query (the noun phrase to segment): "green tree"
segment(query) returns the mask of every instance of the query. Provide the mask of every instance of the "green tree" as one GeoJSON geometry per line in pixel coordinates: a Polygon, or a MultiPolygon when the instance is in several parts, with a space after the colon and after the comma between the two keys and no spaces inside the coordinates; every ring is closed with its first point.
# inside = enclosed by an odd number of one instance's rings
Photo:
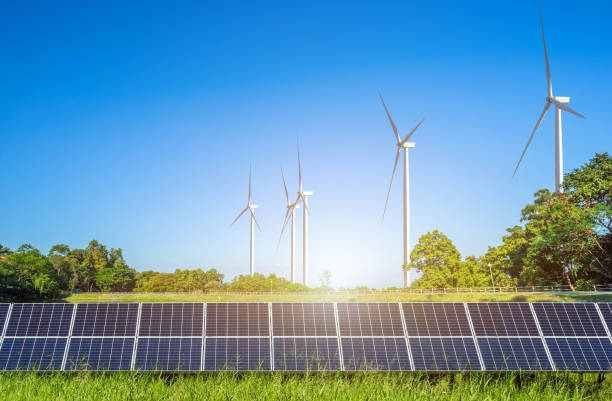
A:
{"type": "Polygon", "coordinates": [[[56,296],[60,290],[56,274],[51,263],[40,251],[28,244],[23,244],[16,252],[9,255],[0,264],[0,286],[9,291],[17,291],[17,295],[22,297],[35,296],[45,298],[50,298],[56,296]]]}
{"type": "Polygon", "coordinates": [[[134,288],[136,275],[134,270],[127,267],[109,267],[103,268],[97,271],[95,278],[96,285],[103,291],[123,292],[130,291],[134,288]]]}

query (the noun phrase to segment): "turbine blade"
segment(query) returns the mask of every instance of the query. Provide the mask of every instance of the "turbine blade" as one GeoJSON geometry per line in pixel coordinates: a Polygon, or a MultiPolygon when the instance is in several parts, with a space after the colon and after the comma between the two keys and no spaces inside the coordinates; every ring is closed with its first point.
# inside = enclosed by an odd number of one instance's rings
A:
{"type": "Polygon", "coordinates": [[[252,188],[251,190],[252,169],[252,165],[250,165],[249,174],[249,185],[248,200],[248,204],[250,204],[252,188]]]}
{"type": "Polygon", "coordinates": [[[516,166],[514,171],[513,176],[514,177],[521,162],[529,145],[533,138],[540,124],[549,108],[551,103],[547,102],[532,132],[526,145],[516,166]]]}
{"type": "Polygon", "coordinates": [[[298,136],[297,143],[297,153],[298,161],[299,179],[299,190],[301,193],[302,189],[302,177],[301,166],[300,153],[299,138],[298,136]]]}
{"type": "Polygon", "coordinates": [[[400,143],[400,139],[397,128],[392,119],[386,105],[384,101],[381,93],[379,91],[379,96],[384,107],[385,111],[393,130],[396,137],[397,142],[400,143]]]}
{"type": "Polygon", "coordinates": [[[236,221],[245,213],[247,209],[249,209],[248,205],[246,208],[245,206],[245,210],[244,208],[240,213],[234,220],[230,225],[230,229],[236,221]]]}
{"type": "Polygon", "coordinates": [[[255,217],[255,215],[252,209],[249,208],[250,211],[253,219],[255,221],[257,228],[258,226],[259,231],[261,231],[261,229],[255,217]]]}
{"type": "Polygon", "coordinates": [[[551,79],[550,68],[548,58],[546,45],[544,31],[542,10],[540,10],[541,12],[541,26],[543,42],[543,46],[545,59],[546,71],[547,82],[548,96],[551,98],[553,98],[551,79]]]}
{"type": "Polygon", "coordinates": [[[386,199],[382,220],[384,221],[384,217],[385,215],[391,189],[394,176],[396,170],[400,155],[401,149],[398,148],[395,160],[392,174],[386,199]]]}
{"type": "Polygon", "coordinates": [[[404,138],[401,142],[402,145],[408,141],[413,134],[425,120],[425,118],[423,118],[415,128],[404,138]]]}
{"type": "Polygon", "coordinates": [[[578,113],[565,104],[562,103],[553,98],[552,101],[556,106],[563,110],[573,114],[581,118],[585,119],[587,118],[578,113]]]}
{"type": "Polygon", "coordinates": [[[289,195],[283,171],[282,166],[281,167],[281,172],[284,188],[285,193],[286,195],[287,203],[289,206],[290,202],[289,195]]]}
{"type": "Polygon", "coordinates": [[[285,229],[289,220],[290,214],[291,213],[293,213],[293,209],[289,208],[288,208],[286,213],[284,221],[277,245],[277,249],[279,248],[282,237],[285,229]]]}

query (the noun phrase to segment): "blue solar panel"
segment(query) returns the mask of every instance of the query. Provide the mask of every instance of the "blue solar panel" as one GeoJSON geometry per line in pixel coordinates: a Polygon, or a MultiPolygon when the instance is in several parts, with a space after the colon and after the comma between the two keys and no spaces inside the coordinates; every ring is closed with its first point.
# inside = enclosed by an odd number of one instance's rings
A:
{"type": "Polygon", "coordinates": [[[270,338],[206,338],[204,370],[232,370],[245,371],[250,370],[254,371],[258,370],[267,371],[271,370],[270,353],[270,338]]]}
{"type": "Polygon", "coordinates": [[[104,338],[100,337],[92,338],[72,337],[69,344],[69,348],[66,361],[65,370],[102,370],[106,371],[119,370],[130,370],[133,351],[134,338],[104,338]]]}
{"type": "Polygon", "coordinates": [[[0,370],[60,370],[66,346],[67,338],[5,338],[0,349],[0,370]]]}
{"type": "Polygon", "coordinates": [[[606,336],[607,334],[594,304],[590,303],[534,303],[533,306],[535,311],[544,336],[606,336]]]}
{"type": "Polygon", "coordinates": [[[206,336],[269,336],[269,321],[268,304],[264,303],[208,303],[206,307],[206,336]]]}
{"type": "Polygon", "coordinates": [[[478,344],[486,370],[493,371],[514,371],[518,370],[531,371],[547,371],[552,369],[543,343],[540,338],[520,338],[516,337],[508,338],[495,338],[487,337],[477,339],[478,344]]]}
{"type": "Polygon", "coordinates": [[[471,336],[472,334],[466,312],[463,303],[403,303],[402,306],[408,336],[471,336]]]}
{"type": "Polygon", "coordinates": [[[603,317],[609,331],[612,331],[612,303],[598,303],[598,305],[603,317]]]}
{"type": "Polygon", "coordinates": [[[138,338],[135,362],[135,369],[148,371],[152,370],[165,371],[197,371],[201,370],[201,362],[202,338],[138,338]]]}
{"type": "Polygon", "coordinates": [[[340,370],[340,358],[337,338],[314,337],[306,338],[292,338],[285,337],[281,338],[274,338],[274,370],[295,371],[322,370],[340,370]]]}
{"type": "Polygon", "coordinates": [[[336,336],[336,325],[334,307],[332,303],[272,303],[272,325],[273,335],[278,336],[336,336]]]}
{"type": "Polygon", "coordinates": [[[480,370],[481,368],[476,348],[472,338],[455,338],[451,337],[433,338],[409,338],[410,349],[412,354],[415,370],[434,371],[451,371],[474,370],[480,370]]]}
{"type": "Polygon", "coordinates": [[[0,335],[2,333],[6,319],[7,314],[10,306],[10,304],[2,303],[0,303],[0,335]]]}
{"type": "Polygon", "coordinates": [[[539,332],[529,304],[525,303],[469,303],[468,307],[476,336],[539,336],[539,332]]]}
{"type": "Polygon", "coordinates": [[[138,312],[138,304],[134,303],[118,303],[114,304],[104,303],[85,303],[81,304],[77,304],[77,308],[73,327],[72,336],[134,336],[136,331],[136,327],[138,312]]]}
{"type": "Polygon", "coordinates": [[[557,370],[562,371],[608,371],[612,370],[612,344],[608,338],[590,338],[586,337],[578,338],[568,338],[550,337],[545,339],[552,358],[557,370]]]}
{"type": "Polygon", "coordinates": [[[339,328],[341,336],[404,336],[403,328],[399,306],[397,303],[337,303],[339,328]]]}
{"type": "Polygon", "coordinates": [[[353,337],[341,339],[344,364],[345,370],[364,370],[395,371],[399,370],[403,371],[411,369],[405,338],[385,337],[353,337]]]}
{"type": "Polygon", "coordinates": [[[143,303],[141,307],[141,315],[139,332],[139,336],[156,336],[165,337],[174,336],[178,337],[185,336],[201,336],[203,328],[204,308],[204,304],[200,303],[143,303]]]}
{"type": "Polygon", "coordinates": [[[6,336],[21,336],[36,337],[59,336],[68,336],[73,312],[74,304],[64,303],[65,304],[53,303],[47,304],[14,304],[7,327],[6,336]]]}

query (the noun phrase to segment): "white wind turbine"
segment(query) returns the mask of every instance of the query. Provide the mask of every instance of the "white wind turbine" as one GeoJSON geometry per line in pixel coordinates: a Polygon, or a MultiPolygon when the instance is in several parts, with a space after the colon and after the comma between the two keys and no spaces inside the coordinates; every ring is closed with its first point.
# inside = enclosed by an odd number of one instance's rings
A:
{"type": "Polygon", "coordinates": [[[308,262],[308,197],[313,195],[313,191],[303,191],[302,182],[301,164],[300,157],[299,144],[298,140],[297,153],[298,158],[299,180],[299,190],[297,194],[297,198],[294,204],[298,204],[301,199],[304,207],[303,210],[303,285],[307,286],[308,262]]]}
{"type": "Polygon", "coordinates": [[[542,112],[523,151],[514,171],[513,176],[514,177],[528,147],[551,104],[555,104],[555,188],[556,192],[562,192],[563,176],[563,160],[561,112],[566,111],[584,119],[585,117],[570,108],[566,104],[570,102],[570,97],[559,97],[553,96],[549,63],[547,53],[543,24],[543,18],[541,13],[541,26],[545,61],[548,93],[546,99],[546,103],[542,112]]]}
{"type": "MultiPolygon", "coordinates": [[[[397,150],[393,170],[387,195],[383,215],[383,222],[391,189],[394,176],[402,149],[403,151],[404,166],[403,195],[403,249],[404,253],[403,262],[403,266],[409,265],[410,237],[409,227],[410,219],[409,196],[409,168],[408,149],[416,147],[414,142],[407,142],[413,134],[423,122],[424,119],[420,121],[418,125],[402,140],[401,140],[396,127],[392,119],[381,94],[379,94],[382,103],[396,138],[397,144],[397,150]]],[[[404,269],[404,287],[408,287],[409,283],[409,272],[404,269]]]]}
{"type": "Polygon", "coordinates": [[[283,234],[289,220],[291,220],[291,248],[290,255],[291,259],[290,266],[291,270],[290,275],[292,283],[295,283],[295,209],[299,208],[298,202],[291,203],[283,171],[281,166],[281,173],[283,181],[284,189],[286,196],[287,205],[286,207],[287,209],[282,229],[280,234],[279,241],[279,246],[283,234]]]}
{"type": "Polygon", "coordinates": [[[249,189],[247,205],[234,220],[231,224],[230,229],[238,219],[248,210],[250,211],[250,275],[254,275],[254,223],[258,228],[261,231],[260,227],[254,215],[254,210],[259,206],[251,204],[251,167],[249,173],[249,189]]]}

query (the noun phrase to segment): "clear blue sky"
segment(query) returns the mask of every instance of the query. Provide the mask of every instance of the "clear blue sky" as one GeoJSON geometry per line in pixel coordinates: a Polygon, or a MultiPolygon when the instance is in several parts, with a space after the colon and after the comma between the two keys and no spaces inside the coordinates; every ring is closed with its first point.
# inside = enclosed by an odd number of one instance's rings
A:
{"type": "MultiPolygon", "coordinates": [[[[248,271],[248,218],[228,229],[229,224],[246,203],[249,161],[254,164],[254,199],[263,231],[256,234],[256,270],[288,276],[288,240],[275,252],[284,213],[284,199],[279,168],[282,163],[293,193],[297,184],[295,137],[300,133],[305,190],[315,191],[311,203],[311,283],[317,282],[322,269],[331,270],[333,286],[401,286],[401,189],[396,180],[384,226],[380,221],[395,151],[393,135],[377,95],[381,90],[400,131],[405,134],[425,115],[427,120],[413,138],[417,147],[411,151],[412,240],[435,228],[449,235],[464,256],[484,254],[488,245],[498,245],[505,228],[518,223],[520,211],[538,188],[553,187],[553,113],[548,114],[514,180],[511,174],[544,103],[546,87],[537,2],[487,2],[303,3],[298,7],[290,4],[177,2],[172,3],[101,2],[96,6],[76,2],[5,3],[0,18],[0,34],[2,46],[0,113],[2,181],[0,242],[14,248],[27,241],[45,252],[56,242],[82,248],[94,238],[112,247],[121,247],[129,264],[139,270],[171,271],[176,268],[215,267],[229,278],[248,271]]],[[[564,114],[564,149],[566,172],[584,163],[597,152],[612,151],[612,136],[609,127],[612,60],[612,5],[608,2],[544,1],[544,17],[555,95],[572,97],[571,106],[588,117],[586,121],[564,114]]]]}

